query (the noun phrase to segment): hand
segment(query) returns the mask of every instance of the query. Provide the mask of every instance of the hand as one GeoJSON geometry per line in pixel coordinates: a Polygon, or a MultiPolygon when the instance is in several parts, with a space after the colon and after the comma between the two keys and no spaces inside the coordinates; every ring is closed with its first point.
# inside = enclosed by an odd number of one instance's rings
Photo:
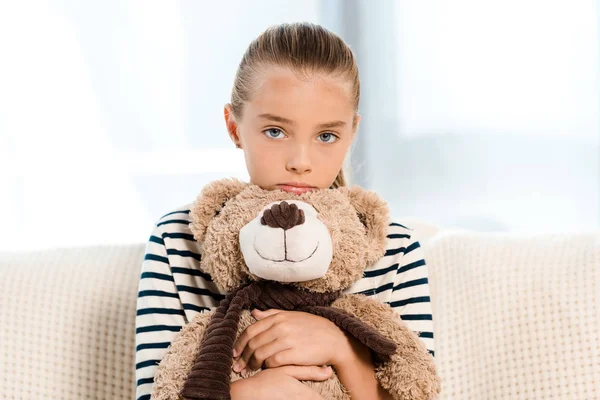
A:
{"type": "Polygon", "coordinates": [[[249,370],[256,370],[262,367],[263,362],[267,369],[287,365],[338,365],[343,355],[349,352],[351,348],[349,340],[342,330],[328,319],[308,313],[295,311],[285,311],[274,309],[263,311],[253,309],[252,314],[258,321],[247,328],[235,343],[233,356],[237,358],[233,369],[238,372],[245,368],[249,370]]]}
{"type": "Polygon", "coordinates": [[[231,396],[232,400],[251,400],[258,399],[262,400],[279,399],[283,398],[293,400],[324,400],[322,396],[310,388],[299,381],[300,380],[322,381],[328,379],[332,376],[333,372],[332,368],[328,366],[324,368],[316,366],[285,366],[275,368],[262,370],[252,377],[235,381],[231,385],[231,396]]]}

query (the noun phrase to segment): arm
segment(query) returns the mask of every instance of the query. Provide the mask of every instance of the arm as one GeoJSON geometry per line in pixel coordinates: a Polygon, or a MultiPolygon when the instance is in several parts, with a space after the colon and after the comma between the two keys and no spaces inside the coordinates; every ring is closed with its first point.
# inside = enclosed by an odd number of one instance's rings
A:
{"type": "MultiPolygon", "coordinates": [[[[399,372],[398,366],[406,360],[412,359],[409,365],[415,366],[413,378],[417,381],[420,374],[430,377],[430,390],[436,392],[433,365],[433,361],[429,362],[421,357],[412,358],[409,342],[420,341],[420,346],[432,356],[434,351],[432,318],[427,269],[422,248],[413,230],[395,224],[390,227],[390,243],[384,265],[395,265],[395,268],[378,287],[368,293],[374,294],[381,290],[380,299],[389,305],[386,310],[380,307],[363,307],[359,298],[341,300],[334,305],[344,309],[357,311],[361,308],[362,319],[374,327],[378,327],[399,343],[404,343],[402,356],[396,356],[393,363],[379,364],[374,368],[371,354],[360,344],[351,345],[354,351],[344,351],[346,360],[336,368],[340,380],[354,393],[365,393],[366,398],[377,398],[373,376],[377,377],[377,395],[381,398],[391,398],[390,394],[381,387],[382,381],[385,388],[400,389],[394,376],[399,372]],[[390,325],[393,319],[397,325],[390,325]],[[395,318],[391,318],[391,314],[395,314],[395,318]]],[[[412,393],[417,397],[417,392],[412,393]]]]}
{"type": "Polygon", "coordinates": [[[339,380],[352,395],[352,399],[376,399],[385,400],[392,399],[391,394],[382,387],[376,378],[374,365],[371,352],[367,347],[357,341],[357,340],[346,335],[347,339],[347,349],[341,353],[340,361],[334,366],[339,380]]]}
{"type": "Polygon", "coordinates": [[[322,396],[312,389],[299,381],[301,380],[322,381],[329,379],[333,373],[331,367],[323,368],[316,366],[304,366],[288,365],[280,367],[267,369],[259,371],[256,375],[249,378],[237,380],[232,383],[230,392],[232,400],[253,400],[258,399],[263,400],[280,399],[284,398],[290,400],[324,400],[322,396]]]}
{"type": "MultiPolygon", "coordinates": [[[[409,229],[410,237],[405,240],[403,246],[405,250],[399,253],[394,261],[398,266],[393,282],[393,287],[389,303],[393,310],[398,313],[403,321],[413,332],[417,333],[426,346],[430,354],[434,357],[434,331],[427,266],[423,250],[414,231],[409,229]]],[[[404,228],[397,227],[403,230],[403,233],[408,231],[404,228]]]]}
{"type": "MultiPolygon", "coordinates": [[[[399,315],[387,304],[364,295],[346,294],[335,301],[332,306],[351,313],[361,321],[377,330],[380,334],[394,342],[397,346],[395,351],[390,357],[380,357],[373,355],[376,360],[368,360],[374,364],[375,377],[380,385],[396,399],[433,400],[440,392],[440,383],[432,357],[428,352],[426,346],[416,334],[401,320],[399,315]]],[[[353,385],[355,394],[358,389],[362,394],[369,382],[354,381],[352,377],[357,375],[357,366],[361,365],[352,354],[361,354],[361,350],[351,351],[343,351],[341,346],[333,365],[342,368],[337,374],[344,385],[353,385]]],[[[364,396],[374,396],[371,388],[371,394],[364,396]]],[[[370,357],[364,356],[365,360],[370,357]]]]}
{"type": "Polygon", "coordinates": [[[145,257],[141,269],[137,301],[135,342],[136,346],[136,400],[149,400],[157,367],[172,340],[186,322],[183,308],[175,285],[162,235],[162,229],[156,224],[146,247],[145,257]]]}

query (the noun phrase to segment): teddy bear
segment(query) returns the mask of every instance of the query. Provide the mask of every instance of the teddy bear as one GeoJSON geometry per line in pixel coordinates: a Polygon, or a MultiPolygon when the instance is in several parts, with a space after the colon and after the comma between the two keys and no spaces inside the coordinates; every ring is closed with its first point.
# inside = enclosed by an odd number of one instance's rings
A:
{"type": "MultiPolygon", "coordinates": [[[[385,252],[389,213],[388,204],[375,193],[358,186],[322,189],[296,195],[282,190],[265,190],[256,185],[228,178],[211,182],[203,187],[190,210],[190,229],[202,250],[201,269],[210,275],[217,286],[228,294],[215,309],[197,315],[183,327],[171,343],[157,369],[151,398],[159,400],[202,399],[229,399],[230,382],[252,376],[261,370],[238,373],[232,369],[234,343],[246,328],[257,321],[249,311],[254,308],[265,310],[271,308],[309,312],[329,319],[370,349],[373,356],[376,380],[396,399],[428,400],[437,398],[440,391],[440,381],[433,358],[415,332],[411,331],[390,306],[365,295],[347,293],[346,289],[361,278],[366,267],[376,262],[385,252]]],[[[325,381],[302,381],[326,399],[350,399],[351,395],[335,374],[325,381]]]]}

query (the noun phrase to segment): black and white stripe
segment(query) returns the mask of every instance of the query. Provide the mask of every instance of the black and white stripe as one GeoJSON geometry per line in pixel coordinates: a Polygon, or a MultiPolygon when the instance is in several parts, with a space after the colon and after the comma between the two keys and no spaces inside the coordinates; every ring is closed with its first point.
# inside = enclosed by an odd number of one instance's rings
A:
{"type": "MultiPolygon", "coordinates": [[[[147,244],[139,283],[136,318],[136,360],[137,400],[149,400],[157,365],[162,359],[170,343],[182,327],[197,314],[214,308],[225,295],[212,281],[210,276],[199,269],[200,259],[200,248],[188,228],[190,204],[165,215],[158,220],[147,244]]],[[[420,244],[410,228],[396,222],[389,225],[386,255],[366,270],[363,278],[347,289],[346,293],[360,293],[374,297],[391,305],[400,315],[402,319],[413,331],[417,332],[431,354],[434,355],[433,325],[427,267],[420,244]]]]}

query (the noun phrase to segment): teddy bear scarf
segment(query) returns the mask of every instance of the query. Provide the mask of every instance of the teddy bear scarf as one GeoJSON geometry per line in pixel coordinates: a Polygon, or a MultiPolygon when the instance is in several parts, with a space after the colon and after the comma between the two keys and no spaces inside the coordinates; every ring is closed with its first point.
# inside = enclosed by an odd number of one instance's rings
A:
{"type": "Polygon", "coordinates": [[[275,308],[289,311],[293,310],[311,313],[329,319],[380,356],[389,356],[395,353],[396,344],[363,322],[344,311],[330,306],[332,302],[340,296],[341,292],[327,293],[317,293],[272,281],[258,281],[246,285],[231,293],[220,302],[208,325],[197,356],[180,394],[184,399],[230,399],[230,382],[233,359],[233,347],[237,336],[239,319],[242,311],[254,308],[265,310],[275,308]]]}

